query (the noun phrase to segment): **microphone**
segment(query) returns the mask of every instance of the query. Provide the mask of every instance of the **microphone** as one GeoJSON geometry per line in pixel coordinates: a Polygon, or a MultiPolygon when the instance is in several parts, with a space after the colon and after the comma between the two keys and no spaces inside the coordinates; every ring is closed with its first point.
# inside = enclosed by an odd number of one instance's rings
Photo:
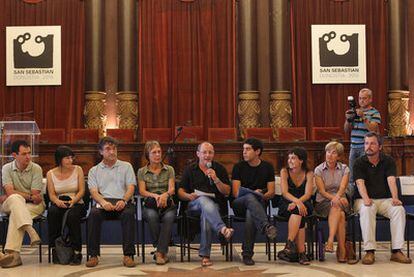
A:
{"type": "MultiPolygon", "coordinates": [[[[207,162],[206,165],[207,168],[210,169],[212,168],[212,162],[207,162]]],[[[214,185],[214,182],[210,176],[208,176],[210,184],[210,185],[214,185]]]]}

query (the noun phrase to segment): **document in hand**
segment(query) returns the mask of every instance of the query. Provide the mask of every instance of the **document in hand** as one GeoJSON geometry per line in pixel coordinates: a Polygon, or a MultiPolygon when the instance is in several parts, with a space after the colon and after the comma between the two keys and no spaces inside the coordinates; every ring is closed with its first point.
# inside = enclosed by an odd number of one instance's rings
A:
{"type": "Polygon", "coordinates": [[[261,193],[260,195],[260,193],[255,191],[248,188],[247,188],[240,186],[239,189],[238,195],[237,197],[239,198],[248,194],[251,193],[257,197],[258,197],[260,201],[263,197],[261,193]]]}
{"type": "Polygon", "coordinates": [[[195,189],[194,192],[195,193],[199,196],[205,196],[213,198],[215,198],[215,194],[213,193],[209,193],[205,192],[195,189]]]}

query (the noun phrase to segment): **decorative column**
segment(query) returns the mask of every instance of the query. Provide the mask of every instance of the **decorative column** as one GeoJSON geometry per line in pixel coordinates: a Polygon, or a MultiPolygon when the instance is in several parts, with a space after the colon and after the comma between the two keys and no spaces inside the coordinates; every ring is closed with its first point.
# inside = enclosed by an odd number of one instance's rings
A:
{"type": "Polygon", "coordinates": [[[292,127],[292,120],[291,93],[290,89],[291,85],[291,79],[290,70],[291,66],[290,55],[290,34],[289,11],[289,5],[288,0],[269,0],[270,21],[270,52],[271,80],[270,103],[270,125],[273,131],[273,136],[277,141],[278,137],[278,133],[277,131],[279,127],[292,127]]]}
{"type": "Polygon", "coordinates": [[[257,69],[257,41],[256,36],[257,30],[256,21],[256,0],[240,0],[238,3],[238,54],[239,82],[238,105],[239,127],[240,133],[242,138],[245,139],[245,128],[260,127],[260,112],[257,69]]]}
{"type": "Polygon", "coordinates": [[[105,124],[106,124],[105,102],[106,95],[104,91],[103,53],[103,28],[102,23],[103,5],[103,1],[99,0],[86,0],[86,13],[85,17],[86,25],[86,38],[85,57],[86,65],[85,69],[86,73],[85,80],[85,103],[84,110],[85,128],[94,129],[99,129],[102,137],[105,124]]]}
{"type": "Polygon", "coordinates": [[[409,118],[410,116],[408,106],[409,95],[408,86],[406,61],[408,60],[406,48],[407,33],[406,30],[406,19],[405,12],[407,8],[407,1],[389,0],[389,19],[389,82],[388,107],[389,120],[388,127],[388,136],[394,137],[410,135],[412,131],[409,124],[409,118]]]}
{"type": "Polygon", "coordinates": [[[118,84],[119,91],[117,94],[117,112],[120,129],[132,129],[137,130],[138,126],[138,116],[139,112],[138,108],[137,77],[136,69],[137,65],[136,52],[136,36],[137,32],[136,27],[136,7],[135,0],[125,0],[119,2],[119,62],[119,73],[118,84]]]}

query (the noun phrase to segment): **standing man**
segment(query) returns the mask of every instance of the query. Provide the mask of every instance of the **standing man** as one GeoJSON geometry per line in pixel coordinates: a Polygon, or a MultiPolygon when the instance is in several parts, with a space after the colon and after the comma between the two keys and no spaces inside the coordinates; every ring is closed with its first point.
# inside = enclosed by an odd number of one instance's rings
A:
{"type": "Polygon", "coordinates": [[[134,267],[135,263],[132,258],[135,253],[135,205],[131,202],[136,186],[136,180],[132,165],[124,161],[118,160],[117,155],[117,150],[118,142],[111,137],[104,137],[98,142],[99,151],[103,158],[99,164],[90,169],[88,176],[88,184],[91,195],[96,205],[92,207],[88,220],[89,231],[88,236],[88,240],[89,254],[92,256],[86,264],[87,267],[94,267],[98,265],[98,257],[100,254],[100,248],[101,226],[104,219],[120,219],[122,228],[123,261],[123,265],[127,267],[134,267]]]}
{"type": "Polygon", "coordinates": [[[260,159],[263,149],[263,143],[259,140],[255,138],[247,138],[243,145],[243,156],[244,160],[236,164],[233,169],[232,176],[233,195],[236,199],[232,202],[234,211],[237,216],[246,217],[245,228],[245,238],[242,245],[242,251],[243,261],[245,265],[254,265],[255,263],[252,257],[254,253],[253,251],[256,232],[258,230],[264,234],[270,239],[276,238],[276,227],[271,224],[266,213],[265,208],[266,201],[274,197],[275,193],[275,183],[274,170],[273,166],[269,163],[260,159]]]}
{"type": "Polygon", "coordinates": [[[345,115],[346,119],[344,126],[345,133],[351,131],[351,140],[349,160],[350,176],[350,184],[352,184],[349,188],[349,192],[352,196],[354,188],[353,183],[355,180],[353,177],[353,165],[356,159],[364,154],[364,135],[369,132],[375,132],[379,133],[379,124],[381,124],[381,117],[379,111],[372,106],[372,92],[369,88],[364,88],[359,91],[358,101],[360,108],[347,110],[345,115]]]}
{"type": "Polygon", "coordinates": [[[2,182],[5,195],[0,196],[0,211],[4,212],[9,215],[9,222],[5,247],[6,255],[0,254],[0,265],[4,268],[9,268],[18,266],[22,264],[20,252],[24,235],[27,231],[31,241],[31,246],[40,244],[40,238],[32,226],[32,218],[41,215],[46,207],[41,194],[42,188],[42,170],[39,165],[31,161],[31,148],[26,141],[18,140],[12,143],[11,149],[14,160],[4,165],[2,169],[2,182]]]}
{"type": "Polygon", "coordinates": [[[370,132],[365,135],[364,142],[365,155],[356,160],[354,166],[354,174],[358,190],[354,206],[356,212],[359,212],[362,236],[366,253],[361,262],[368,265],[375,263],[376,236],[376,215],[379,214],[390,219],[390,223],[392,246],[392,250],[391,261],[402,263],[411,263],[411,259],[405,256],[401,250],[404,244],[404,236],[406,220],[406,213],[401,201],[398,198],[398,194],[396,180],[396,165],[393,159],[389,156],[381,153],[382,145],[381,139],[377,133],[370,132]]]}
{"type": "Polygon", "coordinates": [[[229,241],[234,231],[232,228],[227,228],[220,215],[220,210],[224,215],[227,211],[227,205],[226,198],[230,193],[230,181],[227,173],[224,167],[213,160],[214,156],[214,148],[212,144],[208,142],[204,142],[198,145],[196,154],[198,158],[198,162],[188,166],[184,171],[181,183],[178,192],[179,198],[185,201],[189,201],[188,208],[189,215],[200,215],[200,243],[199,256],[202,258],[201,263],[202,266],[212,266],[210,258],[212,238],[212,229],[217,235],[221,235],[229,241]]]}

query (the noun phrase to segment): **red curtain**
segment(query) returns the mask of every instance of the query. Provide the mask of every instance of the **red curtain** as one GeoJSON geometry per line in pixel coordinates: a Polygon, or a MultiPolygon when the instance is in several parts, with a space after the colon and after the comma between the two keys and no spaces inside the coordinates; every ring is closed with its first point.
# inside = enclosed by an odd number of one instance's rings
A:
{"type": "MultiPolygon", "coordinates": [[[[84,79],[84,0],[46,0],[38,4],[29,4],[19,0],[1,0],[0,5],[1,14],[0,21],[0,37],[5,38],[5,26],[61,25],[62,81],[62,86],[39,86],[17,87],[6,87],[6,77],[5,66],[0,66],[0,119],[17,113],[25,113],[35,119],[40,128],[64,128],[68,130],[72,128],[78,128],[82,126],[84,79]]],[[[0,64],[6,65],[6,52],[4,40],[0,44],[0,64]]]]}
{"type": "Polygon", "coordinates": [[[139,38],[139,84],[141,120],[141,127],[172,127],[189,123],[204,126],[205,130],[209,127],[235,127],[235,19],[235,4],[233,0],[197,0],[187,3],[177,0],[140,0],[139,5],[139,23],[140,27],[139,38]]]}
{"type": "Polygon", "coordinates": [[[348,109],[347,96],[352,94],[355,98],[361,88],[368,87],[373,90],[374,107],[380,111],[382,118],[382,128],[386,127],[387,113],[387,31],[388,5],[386,0],[352,0],[341,2],[330,0],[291,0],[292,45],[293,83],[293,96],[294,126],[308,126],[308,134],[312,126],[335,126],[342,127],[345,119],[344,112],[348,109]],[[367,84],[346,84],[312,85],[311,46],[311,24],[366,24],[367,84]]]}

